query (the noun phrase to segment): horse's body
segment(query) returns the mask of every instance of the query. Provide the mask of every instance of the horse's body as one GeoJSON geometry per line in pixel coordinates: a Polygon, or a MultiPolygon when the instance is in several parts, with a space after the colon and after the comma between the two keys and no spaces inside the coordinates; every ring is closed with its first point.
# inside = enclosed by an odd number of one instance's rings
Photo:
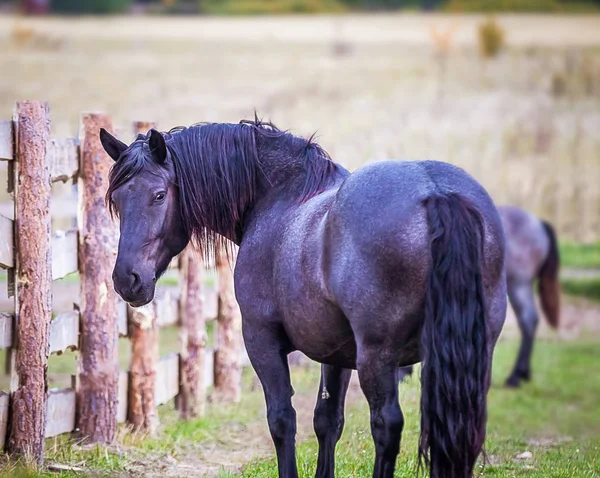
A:
{"type": "MultiPolygon", "coordinates": [[[[187,235],[214,242],[213,232],[224,235],[239,245],[235,274],[236,295],[242,312],[244,338],[249,357],[265,391],[268,422],[277,452],[279,471],[281,477],[296,477],[295,444],[296,425],[287,355],[297,349],[323,365],[314,423],[319,445],[317,476],[334,477],[334,448],[342,432],[344,401],[352,369],[356,369],[371,411],[371,425],[376,451],[374,477],[392,477],[403,425],[396,379],[397,367],[426,359],[423,374],[421,455],[428,461],[431,478],[469,478],[485,437],[486,403],[493,349],[503,324],[506,310],[505,255],[501,221],[491,200],[481,186],[459,168],[439,162],[379,162],[350,173],[331,161],[318,146],[258,122],[240,125],[202,125],[165,136],[167,142],[155,131],[144,144],[127,146],[105,135],[102,143],[117,162],[111,178],[110,200],[121,215],[121,230],[138,230],[139,223],[160,215],[167,228],[175,226],[166,216],[175,214],[168,204],[159,215],[157,207],[124,217],[122,212],[147,190],[152,171],[163,170],[165,187],[173,183],[179,194],[170,193],[185,224],[187,235]],[[238,205],[244,203],[235,225],[204,211],[204,217],[189,218],[194,207],[201,209],[222,197],[238,205]],[[227,169],[244,167],[253,149],[260,169],[240,174],[227,169]],[[250,192],[232,178],[256,177],[250,192]],[[201,188],[191,192],[190,174],[201,175],[201,188]],[[148,171],[130,166],[144,156],[148,171]],[[197,140],[195,153],[191,136],[197,140]]],[[[154,280],[164,271],[162,264],[174,251],[149,257],[139,249],[165,250],[167,242],[160,234],[125,239],[122,232],[115,274],[115,287],[128,302],[142,304],[152,297],[154,280]]]]}
{"type": "MultiPolygon", "coordinates": [[[[531,380],[531,356],[538,319],[534,296],[534,282],[538,279],[538,289],[541,305],[548,323],[556,329],[559,322],[560,296],[560,284],[558,276],[559,264],[558,246],[554,230],[548,222],[541,220],[532,214],[514,206],[499,206],[498,210],[503,224],[506,242],[506,271],[508,296],[522,334],[520,350],[513,370],[505,382],[508,387],[518,387],[521,380],[531,380]]],[[[401,369],[399,374],[400,380],[412,372],[412,365],[401,369]]]]}

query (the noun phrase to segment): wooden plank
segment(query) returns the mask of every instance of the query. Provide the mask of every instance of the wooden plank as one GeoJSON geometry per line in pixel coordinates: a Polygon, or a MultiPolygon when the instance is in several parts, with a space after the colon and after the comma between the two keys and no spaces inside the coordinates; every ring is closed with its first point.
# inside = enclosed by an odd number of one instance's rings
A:
{"type": "Polygon", "coordinates": [[[179,394],[179,354],[174,353],[160,359],[157,365],[156,385],[155,394],[156,405],[164,404],[179,394]]]}
{"type": "Polygon", "coordinates": [[[156,300],[157,308],[157,318],[156,323],[158,327],[165,327],[174,325],[179,322],[179,299],[169,292],[167,292],[162,298],[156,300]]]}
{"type": "Polygon", "coordinates": [[[0,214],[0,268],[9,268],[14,266],[14,222],[10,219],[0,214]]]}
{"type": "Polygon", "coordinates": [[[117,398],[118,402],[117,407],[117,423],[124,423],[127,418],[128,394],[129,373],[125,371],[120,371],[118,379],[118,393],[117,398]]]}
{"type": "Polygon", "coordinates": [[[118,335],[121,337],[128,337],[129,334],[128,329],[128,311],[127,313],[128,308],[127,303],[120,299],[118,299],[117,310],[118,315],[117,318],[117,323],[118,335]]]}
{"type": "Polygon", "coordinates": [[[0,392],[0,450],[3,450],[6,441],[8,428],[9,408],[9,394],[5,392],[0,392]]]}
{"type": "Polygon", "coordinates": [[[8,313],[0,313],[0,349],[8,348],[12,346],[13,340],[13,315],[8,313]]]}
{"type": "Polygon", "coordinates": [[[48,150],[47,154],[52,182],[61,181],[65,182],[76,175],[79,169],[79,143],[78,139],[72,138],[62,138],[58,139],[51,139],[48,145],[48,150]]]}
{"type": "Polygon", "coordinates": [[[214,350],[211,348],[205,348],[205,353],[204,368],[205,366],[204,375],[204,388],[207,389],[214,385],[214,350]]]}
{"type": "Polygon", "coordinates": [[[75,350],[78,348],[79,336],[79,311],[73,311],[62,314],[53,319],[50,325],[50,349],[49,353],[54,354],[55,353],[59,355],[68,350],[75,350]]]}
{"type": "Polygon", "coordinates": [[[76,391],[73,389],[53,389],[48,392],[47,405],[47,419],[45,431],[45,437],[48,438],[73,431],[75,427],[76,401],[76,391]]]}
{"type": "Polygon", "coordinates": [[[62,278],[71,273],[78,271],[78,230],[71,230],[66,232],[62,231],[58,231],[52,235],[51,243],[52,251],[52,279],[55,280],[62,278]]]}
{"type": "MultiPolygon", "coordinates": [[[[64,196],[56,196],[52,197],[50,206],[51,216],[53,218],[61,218],[66,219],[73,218],[77,218],[78,201],[76,196],[68,195],[64,196]]],[[[0,203],[0,215],[4,216],[10,219],[14,219],[14,201],[4,201],[0,203]]]]}
{"type": "Polygon", "coordinates": [[[6,121],[0,121],[0,160],[11,160],[14,158],[13,137],[13,122],[10,120],[6,121]]]}

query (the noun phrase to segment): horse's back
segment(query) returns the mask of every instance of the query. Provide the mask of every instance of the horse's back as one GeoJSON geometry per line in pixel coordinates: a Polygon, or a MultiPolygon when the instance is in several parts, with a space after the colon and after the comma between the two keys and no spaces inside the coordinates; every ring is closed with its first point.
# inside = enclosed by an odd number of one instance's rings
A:
{"type": "Polygon", "coordinates": [[[447,163],[432,161],[384,161],[365,166],[352,174],[341,187],[331,208],[328,220],[331,224],[331,235],[340,241],[349,239],[358,247],[363,247],[374,254],[395,256],[401,263],[418,263],[420,269],[428,265],[429,231],[424,203],[431,197],[455,194],[467,200],[479,213],[483,219],[487,243],[502,242],[502,227],[495,205],[483,187],[462,169],[447,163]]]}
{"type": "Polygon", "coordinates": [[[506,241],[506,273],[509,281],[524,282],[532,281],[537,275],[548,253],[550,245],[548,236],[541,221],[534,215],[515,206],[498,206],[498,211],[502,220],[506,241]]]}

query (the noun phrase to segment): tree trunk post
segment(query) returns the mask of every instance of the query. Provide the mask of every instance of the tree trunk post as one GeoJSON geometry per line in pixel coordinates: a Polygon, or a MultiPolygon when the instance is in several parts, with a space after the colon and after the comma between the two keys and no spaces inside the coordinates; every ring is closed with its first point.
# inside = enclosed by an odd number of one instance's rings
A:
{"type": "Polygon", "coordinates": [[[218,277],[218,308],[216,334],[216,342],[214,360],[214,395],[215,401],[232,402],[238,402],[241,398],[241,378],[242,374],[241,357],[242,338],[241,331],[241,313],[235,297],[234,288],[233,271],[225,251],[220,251],[215,257],[218,277]]]}
{"type": "Polygon", "coordinates": [[[52,282],[50,230],[51,226],[50,206],[51,186],[50,170],[46,161],[46,152],[50,134],[49,108],[46,103],[25,101],[16,104],[16,144],[17,176],[15,195],[16,295],[16,326],[14,360],[14,388],[12,387],[11,423],[7,449],[11,453],[42,465],[44,458],[44,441],[46,421],[47,376],[47,356],[49,349],[49,328],[52,310],[51,298],[52,282]]]}
{"type": "Polygon", "coordinates": [[[134,430],[152,434],[156,431],[158,424],[158,415],[155,400],[155,394],[157,367],[159,353],[158,330],[156,323],[156,305],[152,303],[140,308],[128,308],[129,333],[131,344],[131,357],[127,421],[133,426],[134,430]]]}
{"type": "Polygon", "coordinates": [[[178,404],[181,418],[185,419],[204,416],[206,404],[205,383],[206,351],[206,335],[204,314],[203,285],[203,262],[190,244],[180,255],[179,265],[182,282],[181,286],[180,309],[180,341],[181,345],[180,364],[181,390],[178,404]]]}
{"type": "MultiPolygon", "coordinates": [[[[153,303],[138,309],[128,308],[129,333],[131,345],[131,357],[127,420],[136,430],[151,434],[155,432],[158,425],[158,415],[155,400],[156,374],[159,355],[159,334],[156,322],[157,316],[155,304],[153,303]]],[[[134,122],[133,129],[134,134],[145,133],[156,125],[151,122],[139,122],[134,122]]]]}
{"type": "Polygon", "coordinates": [[[117,315],[117,298],[111,278],[117,249],[117,229],[103,201],[108,184],[108,173],[114,161],[104,152],[99,139],[99,131],[102,126],[109,131],[114,130],[108,116],[100,114],[84,114],[82,118],[83,136],[81,150],[80,179],[79,192],[80,196],[79,247],[81,287],[80,302],[81,315],[80,352],[78,359],[79,388],[77,392],[77,426],[79,433],[86,441],[94,443],[111,443],[115,438],[117,422],[118,382],[117,315]]]}

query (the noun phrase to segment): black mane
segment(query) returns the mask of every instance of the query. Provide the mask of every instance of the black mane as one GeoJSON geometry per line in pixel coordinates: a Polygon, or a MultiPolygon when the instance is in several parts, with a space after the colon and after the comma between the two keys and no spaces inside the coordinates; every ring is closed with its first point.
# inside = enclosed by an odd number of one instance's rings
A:
{"type": "MultiPolygon", "coordinates": [[[[232,239],[236,237],[245,211],[254,201],[258,183],[260,177],[267,177],[268,172],[259,155],[258,141],[264,138],[281,138],[288,147],[290,155],[304,155],[303,165],[306,173],[305,184],[298,200],[305,201],[325,190],[337,167],[325,150],[314,141],[312,136],[308,139],[300,138],[281,130],[271,123],[256,120],[243,120],[238,124],[202,123],[186,127],[178,127],[163,133],[176,175],[182,219],[186,230],[204,252],[211,253],[217,248],[227,245],[222,236],[232,239]]],[[[112,167],[106,199],[112,214],[117,215],[111,194],[141,171],[152,159],[148,146],[148,135],[139,134],[134,142],[112,167]]]]}

